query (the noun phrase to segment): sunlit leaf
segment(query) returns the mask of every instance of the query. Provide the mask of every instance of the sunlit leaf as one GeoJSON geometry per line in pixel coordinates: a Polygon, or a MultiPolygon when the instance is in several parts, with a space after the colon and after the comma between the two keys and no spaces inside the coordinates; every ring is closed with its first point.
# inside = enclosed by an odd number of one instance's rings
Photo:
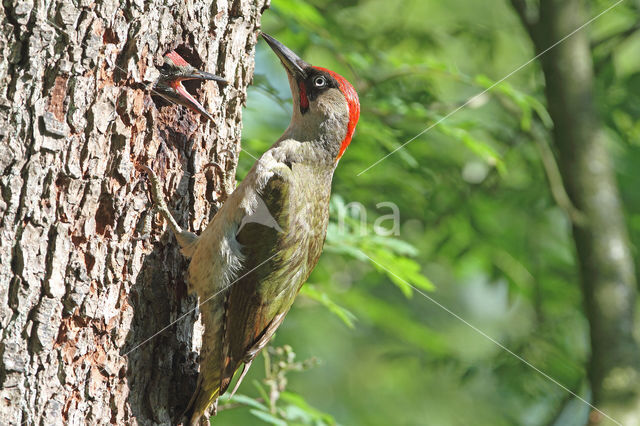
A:
{"type": "Polygon", "coordinates": [[[239,394],[235,394],[231,399],[226,399],[222,404],[222,405],[230,403],[238,403],[259,409],[264,411],[268,411],[268,407],[259,401],[251,397],[239,394]]]}
{"type": "Polygon", "coordinates": [[[252,414],[258,418],[266,422],[267,423],[272,424],[278,426],[287,426],[287,423],[285,421],[278,418],[267,412],[255,410],[256,409],[251,409],[250,412],[252,414]]]}
{"type": "Polygon", "coordinates": [[[335,419],[330,415],[319,410],[309,404],[301,395],[286,391],[281,393],[281,399],[299,408],[308,415],[311,420],[316,420],[320,421],[324,425],[335,425],[336,423],[335,419]]]}
{"type": "Polygon", "coordinates": [[[319,290],[314,284],[306,283],[301,289],[300,294],[320,303],[344,322],[348,327],[353,328],[356,317],[348,310],[334,302],[326,293],[319,290]]]}

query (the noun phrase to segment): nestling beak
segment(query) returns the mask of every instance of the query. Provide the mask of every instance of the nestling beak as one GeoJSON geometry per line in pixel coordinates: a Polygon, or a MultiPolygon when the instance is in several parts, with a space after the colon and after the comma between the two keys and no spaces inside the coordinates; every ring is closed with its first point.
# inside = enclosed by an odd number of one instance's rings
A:
{"type": "Polygon", "coordinates": [[[182,76],[180,80],[194,80],[192,79],[201,80],[208,80],[217,81],[225,84],[229,84],[225,79],[219,76],[206,72],[194,69],[192,72],[182,76]]]}
{"type": "Polygon", "coordinates": [[[160,73],[160,77],[156,83],[153,91],[167,100],[173,103],[181,105],[201,114],[213,121],[213,118],[204,108],[183,86],[182,81],[189,80],[198,80],[203,81],[210,80],[219,82],[225,84],[229,84],[225,79],[216,75],[196,69],[190,65],[181,57],[173,51],[165,56],[165,62],[163,67],[159,68],[160,73]]]}
{"type": "Polygon", "coordinates": [[[292,50],[285,46],[274,38],[265,33],[261,33],[262,36],[271,48],[279,58],[289,74],[298,81],[303,80],[307,78],[307,69],[312,66],[296,55],[292,50]]]}

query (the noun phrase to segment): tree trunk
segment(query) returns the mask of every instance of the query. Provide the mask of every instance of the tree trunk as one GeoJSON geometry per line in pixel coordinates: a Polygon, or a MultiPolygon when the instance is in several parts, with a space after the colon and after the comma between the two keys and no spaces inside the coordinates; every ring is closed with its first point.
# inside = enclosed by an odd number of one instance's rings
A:
{"type": "MultiPolygon", "coordinates": [[[[546,95],[549,111],[554,123],[553,136],[558,153],[558,163],[569,195],[574,205],[584,216],[584,223],[573,223],[573,233],[581,275],[586,314],[590,328],[591,356],[588,372],[593,398],[593,404],[608,415],[625,425],[640,425],[640,353],[633,332],[636,298],[636,285],[634,267],[619,192],[607,148],[605,132],[597,113],[593,96],[594,74],[588,34],[583,29],[541,57],[546,84],[546,95]]],[[[530,33],[538,52],[542,52],[586,22],[588,18],[583,0],[541,0],[539,13],[529,13],[523,0],[511,0],[530,33]],[[540,19],[535,21],[530,18],[537,15],[540,19]]],[[[589,420],[593,423],[609,423],[607,419],[594,410],[589,420]]]]}
{"type": "Polygon", "coordinates": [[[241,110],[253,72],[253,53],[261,14],[269,0],[219,0],[212,2],[113,1],[5,0],[1,9],[0,56],[0,292],[0,416],[3,424],[172,423],[185,407],[195,384],[200,335],[195,297],[187,297],[184,276],[187,263],[179,252],[175,241],[152,211],[146,178],[136,168],[137,163],[150,165],[164,182],[167,199],[180,224],[197,233],[206,226],[213,210],[235,186],[235,169],[240,146],[241,110]],[[174,48],[192,65],[227,78],[229,87],[211,82],[187,86],[214,116],[214,122],[152,96],[150,90],[164,53],[174,48]]]}

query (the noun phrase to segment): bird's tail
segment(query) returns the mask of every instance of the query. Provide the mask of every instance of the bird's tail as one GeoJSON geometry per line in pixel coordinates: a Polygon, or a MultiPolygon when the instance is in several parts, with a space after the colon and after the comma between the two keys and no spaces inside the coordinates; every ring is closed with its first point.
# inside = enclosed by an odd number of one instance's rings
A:
{"type": "MultiPolygon", "coordinates": [[[[220,390],[219,386],[211,389],[206,389],[202,374],[198,377],[198,383],[189,403],[182,417],[188,419],[188,424],[191,426],[195,426],[199,425],[200,419],[212,403],[214,404],[211,415],[215,415],[217,410],[217,402],[220,390]]],[[[208,419],[206,424],[209,424],[208,419]]]]}

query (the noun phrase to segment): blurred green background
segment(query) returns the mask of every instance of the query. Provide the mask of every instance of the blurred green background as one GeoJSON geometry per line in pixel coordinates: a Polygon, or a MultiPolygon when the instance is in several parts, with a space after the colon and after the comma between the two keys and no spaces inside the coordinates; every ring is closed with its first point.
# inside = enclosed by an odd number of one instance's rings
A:
{"type": "MultiPolygon", "coordinates": [[[[571,223],[553,197],[543,159],[553,157],[552,121],[547,111],[542,70],[538,60],[529,64],[366,172],[361,172],[535,56],[536,52],[511,3],[497,0],[329,1],[274,0],[262,19],[263,28],[311,63],[337,71],[351,81],[359,92],[362,111],[354,139],[341,161],[334,177],[331,226],[321,261],[273,341],[266,379],[262,356],[257,360],[234,401],[224,402],[215,424],[470,425],[585,425],[590,407],[490,340],[489,336],[587,401],[592,401],[587,374],[589,354],[589,322],[584,310],[571,223]],[[373,223],[392,210],[379,202],[394,202],[400,212],[399,235],[377,236],[373,223]],[[284,390],[270,406],[269,388],[284,390]],[[363,213],[348,203],[359,203],[365,208],[366,226],[361,223],[363,213]],[[346,223],[340,230],[338,217],[346,223]]],[[[627,0],[587,26],[595,72],[595,103],[602,120],[619,187],[633,258],[640,239],[640,33],[637,29],[639,3],[627,0]]],[[[291,110],[289,89],[284,72],[274,55],[262,41],[256,51],[256,74],[244,114],[243,148],[257,157],[262,154],[288,125],[291,110]]],[[[612,2],[586,1],[587,18],[605,10],[612,2]]],[[[243,152],[240,159],[238,180],[246,174],[254,160],[243,152]]],[[[381,224],[390,229],[391,219],[381,224]]]]}

